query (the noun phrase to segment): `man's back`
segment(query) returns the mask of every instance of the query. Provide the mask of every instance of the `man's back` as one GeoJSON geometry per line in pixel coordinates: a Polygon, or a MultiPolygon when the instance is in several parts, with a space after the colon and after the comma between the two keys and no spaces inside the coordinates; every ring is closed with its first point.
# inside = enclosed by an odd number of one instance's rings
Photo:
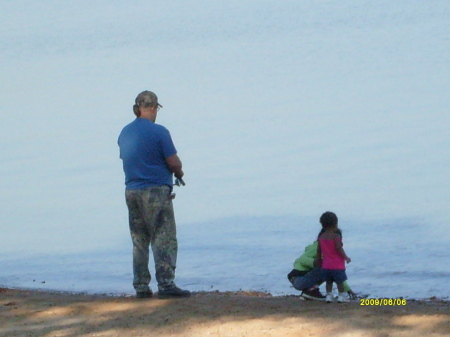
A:
{"type": "Polygon", "coordinates": [[[125,179],[126,189],[141,189],[149,187],[166,185],[171,186],[173,183],[172,178],[172,174],[167,165],[165,159],[177,153],[172,140],[169,131],[164,127],[142,118],[136,118],[133,122],[124,127],[119,137],[118,142],[120,149],[120,157],[123,161],[123,167],[125,174],[125,179]]]}

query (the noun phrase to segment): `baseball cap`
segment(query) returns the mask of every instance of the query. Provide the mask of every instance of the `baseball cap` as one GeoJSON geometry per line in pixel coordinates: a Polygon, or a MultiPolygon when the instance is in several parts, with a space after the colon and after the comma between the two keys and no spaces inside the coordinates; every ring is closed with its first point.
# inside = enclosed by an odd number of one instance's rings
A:
{"type": "Polygon", "coordinates": [[[155,93],[146,90],[138,94],[138,95],[135,100],[135,105],[146,107],[151,106],[156,104],[157,106],[162,107],[162,105],[158,103],[158,99],[155,93]]]}

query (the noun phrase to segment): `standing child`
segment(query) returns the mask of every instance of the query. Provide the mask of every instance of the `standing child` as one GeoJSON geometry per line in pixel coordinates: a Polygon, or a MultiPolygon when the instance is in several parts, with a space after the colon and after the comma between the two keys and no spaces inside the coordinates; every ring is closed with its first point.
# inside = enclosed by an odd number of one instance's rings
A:
{"type": "Polygon", "coordinates": [[[349,302],[348,296],[344,290],[344,283],[347,279],[345,268],[345,262],[350,263],[351,259],[346,254],[343,248],[342,238],[342,234],[338,226],[338,219],[335,213],[331,212],[326,212],[319,218],[323,228],[319,234],[318,239],[319,242],[317,254],[319,259],[322,259],[322,267],[326,284],[326,302],[329,303],[333,301],[332,290],[333,282],[337,284],[338,292],[339,290],[338,302],[349,302]]]}

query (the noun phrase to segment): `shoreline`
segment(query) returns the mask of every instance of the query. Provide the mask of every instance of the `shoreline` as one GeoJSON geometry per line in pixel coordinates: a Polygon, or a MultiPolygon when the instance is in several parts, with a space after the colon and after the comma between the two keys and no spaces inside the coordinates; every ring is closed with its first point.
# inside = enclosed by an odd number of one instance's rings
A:
{"type": "Polygon", "coordinates": [[[111,296],[104,294],[87,294],[47,291],[0,288],[0,337],[21,336],[51,337],[74,336],[118,336],[122,337],[141,336],[228,336],[232,337],[243,336],[255,337],[268,336],[328,336],[332,334],[339,336],[399,337],[408,336],[443,336],[450,335],[450,301],[436,298],[425,300],[406,300],[406,305],[361,305],[358,301],[344,304],[336,303],[327,304],[322,301],[300,301],[297,295],[273,296],[267,293],[252,291],[228,292],[195,292],[190,298],[180,299],[137,299],[133,296],[111,296]]]}
{"type": "MultiPolygon", "coordinates": [[[[39,292],[53,294],[81,295],[94,296],[101,296],[115,298],[121,297],[128,298],[134,298],[134,293],[112,293],[100,292],[78,291],[74,291],[51,289],[25,288],[23,287],[12,287],[0,285],[0,292],[8,290],[14,291],[35,292],[39,292]]],[[[230,295],[230,294],[248,296],[282,298],[299,298],[300,294],[300,290],[297,294],[280,294],[274,295],[270,292],[254,290],[224,291],[215,290],[210,291],[191,291],[191,295],[219,294],[230,295]]],[[[450,297],[442,297],[434,296],[423,298],[412,298],[401,296],[394,298],[397,299],[404,299],[408,301],[420,302],[425,301],[450,302],[450,297]]],[[[358,296],[358,299],[387,299],[384,297],[373,297],[365,295],[363,296],[358,296]]],[[[361,295],[358,292],[357,295],[361,295]]]]}

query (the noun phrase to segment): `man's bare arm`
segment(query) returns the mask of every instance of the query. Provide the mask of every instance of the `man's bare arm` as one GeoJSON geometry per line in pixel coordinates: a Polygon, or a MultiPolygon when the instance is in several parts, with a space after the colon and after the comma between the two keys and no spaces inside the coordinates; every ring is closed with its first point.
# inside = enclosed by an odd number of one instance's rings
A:
{"type": "Polygon", "coordinates": [[[175,154],[171,156],[167,158],[166,157],[166,162],[169,168],[174,174],[176,178],[182,178],[184,174],[183,170],[182,169],[182,163],[180,159],[177,154],[175,154]]]}

